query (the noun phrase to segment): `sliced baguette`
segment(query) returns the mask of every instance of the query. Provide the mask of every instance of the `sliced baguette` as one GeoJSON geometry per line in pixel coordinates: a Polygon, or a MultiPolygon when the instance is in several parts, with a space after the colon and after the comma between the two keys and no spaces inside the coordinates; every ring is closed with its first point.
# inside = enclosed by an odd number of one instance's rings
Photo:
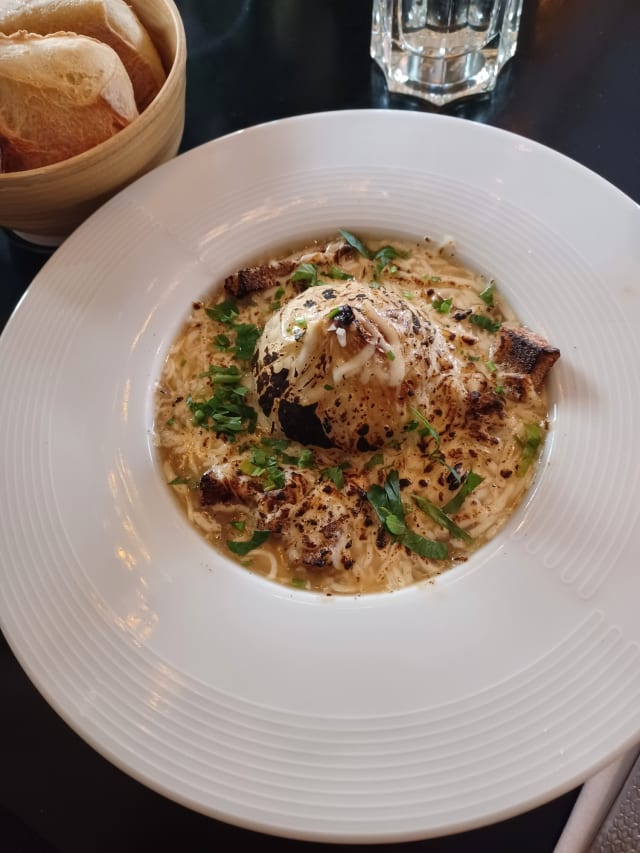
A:
{"type": "Polygon", "coordinates": [[[111,47],[92,38],[71,33],[58,33],[44,36],[20,32],[9,37],[0,35],[0,162],[4,172],[38,168],[76,155],[106,140],[132,122],[138,114],[130,79],[119,57],[111,47]]]}
{"type": "Polygon", "coordinates": [[[123,0],[0,0],[0,32],[8,35],[21,30],[43,35],[64,31],[73,32],[95,38],[112,47],[120,57],[131,79],[138,108],[140,112],[153,100],[166,78],[161,59],[149,34],[131,7],[123,0]]]}

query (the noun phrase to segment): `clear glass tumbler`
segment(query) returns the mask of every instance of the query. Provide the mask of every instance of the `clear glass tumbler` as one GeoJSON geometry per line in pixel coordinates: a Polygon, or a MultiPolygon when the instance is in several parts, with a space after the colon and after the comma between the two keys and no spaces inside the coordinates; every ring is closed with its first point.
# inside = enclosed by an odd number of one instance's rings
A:
{"type": "Polygon", "coordinates": [[[490,92],[495,86],[499,72],[515,52],[523,0],[373,0],[371,43],[371,55],[383,70],[390,91],[417,96],[439,106],[467,96],[490,92]]]}

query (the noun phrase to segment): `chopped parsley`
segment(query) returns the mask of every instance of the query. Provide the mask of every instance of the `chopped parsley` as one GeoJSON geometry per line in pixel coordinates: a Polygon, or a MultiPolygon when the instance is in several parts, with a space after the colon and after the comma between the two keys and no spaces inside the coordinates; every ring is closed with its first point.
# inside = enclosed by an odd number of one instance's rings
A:
{"type": "Polygon", "coordinates": [[[515,435],[516,441],[522,449],[521,455],[516,467],[516,473],[519,477],[524,475],[537,455],[542,441],[542,431],[539,425],[535,423],[529,423],[525,425],[525,435],[522,437],[515,435]]]}
{"type": "MultiPolygon", "coordinates": [[[[418,426],[422,424],[419,434],[422,436],[428,435],[433,438],[436,444],[436,448],[440,448],[440,436],[438,432],[420,412],[414,408],[409,409],[418,422],[418,426]]],[[[409,423],[413,425],[413,422],[409,423]]]]}
{"type": "Polygon", "coordinates": [[[400,488],[398,471],[394,469],[388,475],[383,486],[376,484],[372,485],[367,492],[367,498],[372,505],[382,525],[392,538],[412,551],[424,557],[439,560],[445,560],[448,556],[448,550],[445,543],[427,539],[408,528],[405,519],[404,508],[400,494],[400,488]]]}
{"type": "Polygon", "coordinates": [[[281,300],[285,293],[285,289],[281,286],[276,289],[274,295],[274,299],[270,306],[271,310],[274,311],[281,309],[281,300]]]}
{"type": "Polygon", "coordinates": [[[339,229],[339,232],[343,239],[363,257],[369,260],[372,260],[372,254],[364,245],[361,240],[351,233],[343,229],[339,229]]]}
{"type": "Polygon", "coordinates": [[[251,551],[260,546],[268,539],[270,531],[266,530],[255,530],[250,540],[244,541],[227,541],[227,546],[231,552],[239,556],[245,556],[251,551]]]}
{"type": "Polygon", "coordinates": [[[246,522],[244,521],[231,521],[229,525],[236,529],[240,532],[244,532],[244,531],[246,527],[246,522]]]}
{"type": "Polygon", "coordinates": [[[263,488],[265,492],[283,488],[285,484],[285,473],[279,465],[277,455],[268,455],[265,449],[258,446],[253,446],[250,450],[250,455],[240,463],[239,467],[242,472],[247,475],[261,480],[263,488]]]}
{"type": "Polygon", "coordinates": [[[197,427],[207,429],[234,439],[237,434],[245,431],[254,432],[257,421],[257,412],[244,402],[248,389],[241,384],[242,375],[239,369],[234,365],[227,367],[212,365],[206,373],[201,375],[211,377],[214,384],[214,393],[208,400],[195,400],[189,395],[185,401],[192,414],[192,424],[197,427]]]}
{"type": "Polygon", "coordinates": [[[364,466],[364,470],[370,470],[377,466],[384,465],[384,457],[382,453],[377,453],[372,456],[364,466]]]}
{"type": "Polygon", "coordinates": [[[205,312],[210,319],[225,324],[233,324],[235,320],[239,316],[239,312],[237,303],[233,298],[222,302],[211,308],[205,308],[205,312]]]}
{"type": "Polygon", "coordinates": [[[175,478],[168,482],[168,485],[173,486],[184,485],[191,486],[191,481],[187,478],[177,476],[175,478]]]}
{"type": "Polygon", "coordinates": [[[328,277],[337,280],[350,280],[354,278],[354,276],[343,271],[338,267],[334,265],[331,269],[327,274],[328,277]]]}
{"type": "Polygon", "coordinates": [[[338,465],[327,468],[321,470],[320,473],[322,479],[330,479],[338,489],[342,489],[344,486],[344,471],[352,467],[352,463],[349,461],[344,461],[338,465]]]}
{"type": "Polygon", "coordinates": [[[471,323],[491,333],[495,333],[501,328],[501,322],[492,320],[489,316],[472,313],[468,318],[471,323]]]}
{"type": "Polygon", "coordinates": [[[231,347],[232,343],[230,338],[225,334],[217,334],[214,339],[214,345],[216,349],[223,352],[228,351],[231,347]]]}
{"type": "Polygon", "coordinates": [[[316,264],[312,263],[302,263],[297,268],[292,275],[290,279],[292,282],[296,282],[300,281],[306,283],[307,287],[318,286],[318,268],[316,264]]]}
{"type": "Polygon", "coordinates": [[[342,489],[344,486],[344,475],[342,467],[338,466],[332,466],[324,469],[320,472],[323,479],[330,479],[338,489],[342,489]]]}
{"type": "Polygon", "coordinates": [[[490,308],[494,307],[495,280],[491,280],[488,286],[481,291],[479,295],[485,304],[490,308]]]}
{"type": "Polygon", "coordinates": [[[436,298],[432,300],[432,305],[438,312],[443,314],[450,313],[452,306],[452,298],[442,299],[436,298]]]}
{"type": "Polygon", "coordinates": [[[234,352],[235,357],[239,360],[246,361],[250,360],[254,352],[258,340],[262,332],[262,329],[253,324],[246,324],[234,324],[233,327],[236,333],[234,352]]]}
{"type": "Polygon", "coordinates": [[[281,464],[292,465],[302,468],[310,468],[314,466],[314,459],[313,452],[308,448],[303,448],[297,457],[286,452],[290,442],[286,439],[263,439],[260,445],[252,445],[247,448],[249,455],[239,465],[240,470],[246,475],[260,479],[265,492],[283,488],[286,482],[286,476],[281,464]]]}
{"type": "Polygon", "coordinates": [[[451,500],[442,507],[442,511],[448,515],[453,515],[457,513],[461,507],[466,497],[483,482],[484,478],[477,474],[472,470],[470,470],[461,487],[456,493],[451,500]]]}
{"type": "MultiPolygon", "coordinates": [[[[376,262],[375,273],[376,276],[380,275],[384,268],[388,266],[391,261],[401,257],[406,257],[406,253],[396,249],[392,246],[386,245],[375,253],[371,259],[376,262]]],[[[397,266],[393,265],[389,270],[390,274],[395,274],[398,270],[397,266]]]]}
{"type": "Polygon", "coordinates": [[[233,349],[233,353],[236,359],[247,362],[252,356],[257,342],[263,330],[251,323],[236,323],[239,313],[237,302],[231,299],[217,304],[212,308],[206,308],[205,312],[210,319],[228,326],[235,332],[235,339],[233,344],[228,334],[220,333],[214,337],[214,347],[220,351],[227,352],[233,349]]]}
{"type": "Polygon", "coordinates": [[[472,541],[472,537],[449,518],[447,514],[442,510],[429,501],[417,495],[413,495],[412,498],[417,507],[431,518],[435,522],[440,526],[444,528],[455,538],[460,539],[466,542],[472,541]]]}
{"type": "MultiPolygon", "coordinates": [[[[368,249],[360,239],[346,230],[340,229],[339,232],[343,239],[363,257],[368,260],[375,262],[375,275],[378,276],[382,271],[392,260],[407,257],[407,253],[397,249],[390,245],[384,246],[375,253],[368,249]]],[[[393,274],[397,273],[398,269],[395,265],[390,271],[393,274]]]]}

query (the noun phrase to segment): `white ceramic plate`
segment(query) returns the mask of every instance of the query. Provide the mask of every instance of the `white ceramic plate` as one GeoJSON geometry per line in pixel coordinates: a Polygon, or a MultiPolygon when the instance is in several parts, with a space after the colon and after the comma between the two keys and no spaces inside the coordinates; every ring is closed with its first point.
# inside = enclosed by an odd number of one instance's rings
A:
{"type": "Polygon", "coordinates": [[[261,126],[201,146],[153,172],[112,200],[66,241],[38,275],[0,339],[1,627],[23,668],[56,711],[99,752],[134,777],[183,804],[227,822],[277,835],[335,842],[399,841],[440,835],[493,822],[532,807],[574,787],[640,737],[640,548],[639,335],[640,210],[607,182],[556,153],[514,135],[458,119],[409,112],[359,111],[304,116],[261,126]],[[553,428],[534,489],[505,531],[470,560],[429,585],[389,595],[329,598],[277,586],[218,556],[186,525],[158,471],[152,446],[152,393],[168,346],[194,300],[256,254],[338,228],[392,234],[455,236],[461,257],[495,279],[525,322],[560,347],[563,356],[552,372],[553,428]]]}

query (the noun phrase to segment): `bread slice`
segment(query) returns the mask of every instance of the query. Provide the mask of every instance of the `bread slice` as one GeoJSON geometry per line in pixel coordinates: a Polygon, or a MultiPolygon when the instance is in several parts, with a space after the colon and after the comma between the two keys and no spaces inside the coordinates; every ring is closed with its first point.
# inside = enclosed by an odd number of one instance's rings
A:
{"type": "Polygon", "coordinates": [[[41,167],[76,155],[106,140],[132,122],[138,114],[130,79],[119,57],[111,47],[94,39],[72,33],[60,33],[44,36],[20,32],[8,37],[0,35],[0,160],[3,171],[18,171],[41,167]]]}
{"type": "Polygon", "coordinates": [[[92,37],[112,47],[120,57],[131,79],[139,112],[151,102],[165,81],[166,75],[158,52],[149,34],[131,7],[123,0],[0,0],[0,32],[9,35],[21,30],[43,35],[66,31],[92,37]]]}

